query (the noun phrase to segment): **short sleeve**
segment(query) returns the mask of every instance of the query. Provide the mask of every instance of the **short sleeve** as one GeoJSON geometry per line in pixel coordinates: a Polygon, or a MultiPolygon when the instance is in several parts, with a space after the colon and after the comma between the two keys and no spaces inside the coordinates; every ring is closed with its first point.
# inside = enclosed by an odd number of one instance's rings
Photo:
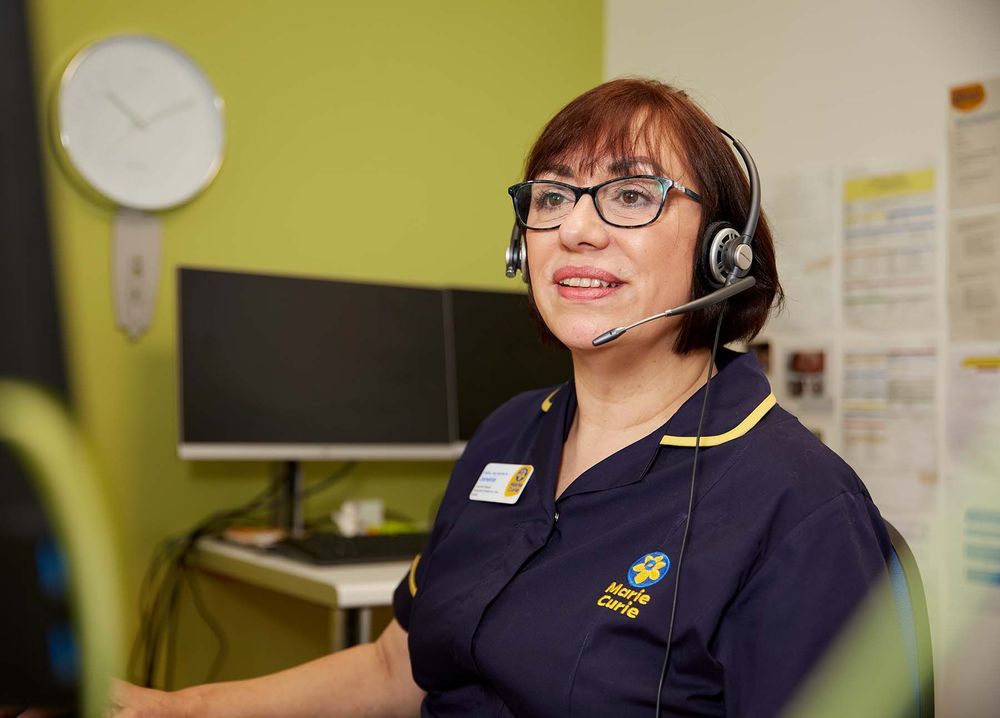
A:
{"type": "Polygon", "coordinates": [[[406,574],[402,577],[393,594],[393,611],[395,619],[404,630],[409,631],[412,602],[423,583],[429,558],[442,537],[453,524],[463,504],[461,497],[468,494],[468,489],[464,489],[461,480],[465,473],[464,455],[455,464],[447,487],[437,512],[429,541],[423,552],[414,558],[406,574]]]}
{"type": "Polygon", "coordinates": [[[422,554],[418,554],[413,560],[407,573],[396,587],[393,596],[393,613],[396,620],[404,630],[408,631],[413,598],[415,597],[422,576],[421,565],[422,554]]]}
{"type": "Polygon", "coordinates": [[[724,668],[726,711],[731,716],[774,716],[789,700],[873,586],[886,575],[884,535],[877,512],[865,493],[843,493],[827,501],[796,525],[763,560],[724,615],[712,650],[724,668]]]}

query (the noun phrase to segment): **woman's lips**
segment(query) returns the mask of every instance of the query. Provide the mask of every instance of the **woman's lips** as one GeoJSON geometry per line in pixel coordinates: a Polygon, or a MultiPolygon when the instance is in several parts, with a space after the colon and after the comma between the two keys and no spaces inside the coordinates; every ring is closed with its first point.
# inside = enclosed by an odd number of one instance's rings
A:
{"type": "Polygon", "coordinates": [[[595,267],[579,266],[566,266],[558,269],[553,275],[553,280],[561,297],[566,299],[580,301],[599,299],[610,295],[618,291],[624,283],[621,279],[607,271],[595,267]],[[594,286],[579,286],[581,284],[594,286]]]}
{"type": "Polygon", "coordinates": [[[574,287],[557,284],[558,293],[562,298],[566,299],[579,301],[584,300],[594,300],[609,296],[621,289],[621,285],[604,287],[574,287]]]}

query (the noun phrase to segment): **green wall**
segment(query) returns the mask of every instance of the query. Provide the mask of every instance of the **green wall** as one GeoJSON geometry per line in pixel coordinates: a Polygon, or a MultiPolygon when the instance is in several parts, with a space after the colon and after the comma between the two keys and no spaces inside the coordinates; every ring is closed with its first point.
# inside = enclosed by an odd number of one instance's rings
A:
{"type": "MultiPolygon", "coordinates": [[[[514,288],[501,274],[501,257],[509,235],[510,209],[505,187],[517,179],[525,152],[545,120],[568,99],[602,80],[602,3],[598,0],[474,2],[323,2],[207,0],[29,0],[42,122],[49,121],[51,95],[66,63],[84,44],[120,32],[143,32],[173,41],[202,64],[226,102],[228,146],[223,168],[213,185],[191,204],[163,214],[163,265],[155,319],[149,332],[133,344],[114,326],[109,253],[112,214],[79,194],[59,167],[48,135],[43,148],[71,379],[79,418],[94,449],[121,519],[131,606],[153,546],[166,535],[179,532],[210,511],[242,501],[264,486],[270,467],[254,463],[181,462],[176,455],[175,266],[192,265],[419,284],[514,288]]],[[[389,507],[418,518],[427,517],[449,471],[448,464],[365,464],[325,499],[309,504],[314,514],[348,497],[382,496],[389,507]]],[[[332,466],[310,465],[306,475],[319,476],[332,466]]]]}

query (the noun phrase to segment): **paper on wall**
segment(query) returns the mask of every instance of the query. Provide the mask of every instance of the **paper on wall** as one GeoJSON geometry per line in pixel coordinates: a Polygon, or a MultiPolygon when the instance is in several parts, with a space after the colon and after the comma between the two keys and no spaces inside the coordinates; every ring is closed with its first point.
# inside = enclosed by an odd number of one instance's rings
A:
{"type": "Polygon", "coordinates": [[[950,482],[965,486],[967,490],[953,502],[951,509],[954,537],[949,543],[947,558],[947,582],[949,603],[953,618],[959,623],[968,620],[976,621],[988,615],[1000,620],[1000,497],[995,486],[969,479],[956,474],[950,477],[950,482]]]}
{"type": "Polygon", "coordinates": [[[836,198],[832,170],[815,172],[796,172],[767,179],[768,190],[765,210],[774,235],[779,277],[785,293],[785,310],[771,318],[770,328],[779,331],[803,330],[825,332],[832,328],[834,311],[834,281],[833,276],[836,198]]]}
{"type": "Polygon", "coordinates": [[[946,433],[951,470],[957,475],[974,479],[993,480],[1000,488],[1000,383],[1000,342],[994,343],[974,343],[954,345],[950,351],[948,372],[949,388],[946,433]]]}
{"type": "Polygon", "coordinates": [[[961,513],[956,522],[962,532],[956,546],[962,551],[956,562],[962,573],[953,587],[959,596],[961,608],[1000,616],[1000,445],[997,440],[1000,436],[1000,342],[953,345],[950,350],[948,372],[949,388],[947,421],[950,491],[956,497],[956,508],[961,507],[961,513]]]}
{"type": "Polygon", "coordinates": [[[1000,205],[1000,76],[986,81],[951,87],[951,114],[949,128],[950,205],[953,209],[1000,205]]]}
{"type": "Polygon", "coordinates": [[[949,250],[949,314],[952,341],[1000,340],[1000,211],[952,217],[950,223],[949,250]]]}
{"type": "Polygon", "coordinates": [[[934,323],[936,315],[935,284],[939,263],[936,258],[935,233],[936,211],[934,169],[927,168],[906,172],[855,176],[844,180],[843,262],[842,283],[845,324],[851,329],[874,330],[893,330],[922,329],[934,323]]]}
{"type": "Polygon", "coordinates": [[[949,132],[950,201],[951,213],[949,229],[949,313],[951,337],[954,341],[1000,340],[1000,195],[1000,76],[980,82],[952,87],[949,132]]]}
{"type": "Polygon", "coordinates": [[[911,515],[935,509],[937,493],[937,459],[935,421],[936,399],[936,351],[932,346],[854,348],[845,350],[843,370],[842,437],[845,458],[862,478],[878,505],[891,517],[894,513],[911,515]]]}

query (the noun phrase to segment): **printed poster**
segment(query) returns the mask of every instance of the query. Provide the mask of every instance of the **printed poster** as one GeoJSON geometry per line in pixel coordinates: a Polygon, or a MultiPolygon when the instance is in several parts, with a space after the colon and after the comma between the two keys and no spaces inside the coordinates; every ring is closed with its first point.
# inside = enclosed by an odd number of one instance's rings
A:
{"type": "Polygon", "coordinates": [[[855,176],[845,180],[843,190],[843,238],[842,298],[846,328],[873,331],[923,329],[933,325],[937,315],[935,298],[936,276],[939,270],[935,241],[936,211],[934,169],[927,168],[906,172],[855,176]]]}

